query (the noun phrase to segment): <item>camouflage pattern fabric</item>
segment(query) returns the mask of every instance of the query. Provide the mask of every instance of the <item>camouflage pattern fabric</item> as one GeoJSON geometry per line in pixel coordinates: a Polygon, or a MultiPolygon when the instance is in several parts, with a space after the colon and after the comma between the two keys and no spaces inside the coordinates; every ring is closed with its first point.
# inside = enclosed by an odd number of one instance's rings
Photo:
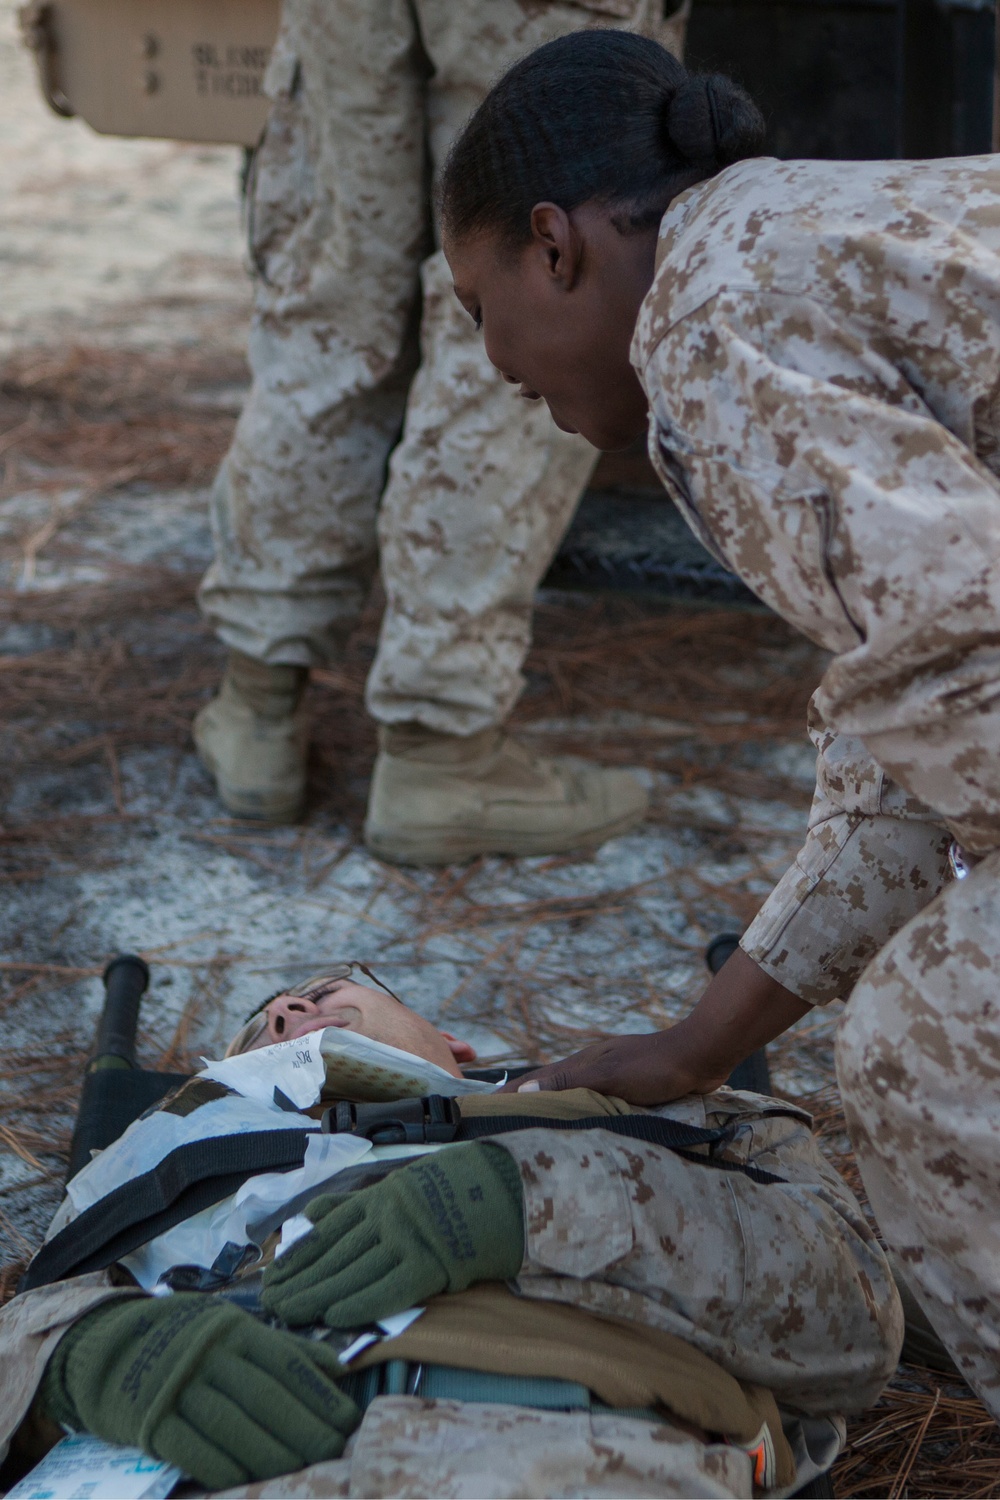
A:
{"type": "Polygon", "coordinates": [[[1000,851],[983,861],[964,881],[952,883],[883,949],[859,982],[836,1042],[838,1074],[865,1184],[886,1238],[903,1260],[907,1276],[929,1318],[965,1377],[992,1412],[1000,1419],[1000,1207],[997,1187],[1000,1129],[1000,851]]]}
{"type": "Polygon", "coordinates": [[[745,161],[679,198],[663,218],[656,279],[637,322],[632,357],[652,403],[649,451],[695,532],[776,611],[833,655],[812,702],[819,782],[806,845],[743,939],[745,950],[780,982],[811,1003],[852,995],[838,1046],[838,1074],[867,1190],[889,1243],[904,1257],[929,1317],[979,1394],[1000,1416],[1000,1305],[997,1260],[998,1029],[1000,819],[1000,160],[987,157],[944,161],[873,163],[745,161]],[[947,884],[946,849],[951,836],[971,855],[988,855],[969,879],[947,884]]]}
{"type": "Polygon", "coordinates": [[[887,1262],[851,1192],[812,1140],[808,1116],[788,1105],[722,1089],[654,1112],[695,1125],[733,1124],[737,1134],[723,1156],[781,1175],[786,1183],[761,1185],[740,1173],[713,1170],[663,1149],[595,1131],[567,1133],[528,1130],[497,1139],[520,1164],[526,1205],[527,1249],[517,1289],[525,1296],[568,1302],[597,1313],[627,1319],[677,1335],[715,1360],[737,1378],[766,1386],[780,1402],[806,1413],[860,1411],[873,1402],[896,1365],[902,1338],[902,1316],[887,1262]]]}
{"type": "Polygon", "coordinates": [[[685,1497],[746,1497],[754,1493],[751,1460],[741,1450],[716,1443],[707,1444],[675,1427],[604,1412],[567,1413],[488,1403],[476,1404],[405,1397],[383,1397],[371,1404],[344,1457],[270,1482],[221,1492],[232,1500],[254,1500],[258,1497],[371,1497],[375,1500],[429,1496],[502,1500],[506,1497],[644,1497],[680,1500],[685,1497]]]}
{"type": "Polygon", "coordinates": [[[7,1457],[13,1436],[27,1416],[47,1364],[62,1336],[74,1322],[105,1301],[145,1294],[114,1285],[107,1272],[95,1272],[16,1296],[0,1312],[0,1464],[7,1457]]]}
{"type": "Polygon", "coordinates": [[[811,809],[806,843],[743,937],[741,946],[758,964],[806,1002],[819,1005],[850,994],[863,969],[890,937],[918,913],[951,877],[948,853],[952,840],[950,832],[927,808],[904,792],[873,761],[859,738],[834,734],[819,722],[814,708],[811,736],[817,747],[817,788],[811,809]]]}
{"type": "Polygon", "coordinates": [[[522,402],[489,364],[479,336],[452,293],[450,272],[435,242],[427,159],[436,174],[454,135],[501,71],[543,42],[586,26],[642,28],[678,45],[684,14],[664,28],[662,0],[336,0],[285,0],[281,31],[265,84],[274,104],[249,191],[250,256],[255,273],[255,309],[248,351],[254,380],[232,446],[218,477],[212,503],[216,558],[201,587],[201,606],[226,644],[272,664],[313,665],[334,659],[366,596],[376,562],[376,513],[387,609],[368,691],[369,711],[385,723],[417,722],[444,733],[470,735],[503,721],[520,692],[534,593],[566,529],[597,456],[584,440],[559,433],[543,406],[522,402]]]}
{"type": "MultiPolygon", "coordinates": [[[[895,1366],[902,1337],[902,1314],[887,1262],[847,1187],[819,1153],[803,1111],[749,1094],[721,1090],[712,1095],[678,1101],[660,1113],[696,1125],[734,1124],[731,1159],[752,1162],[787,1179],[786,1184],[758,1185],[741,1175],[690,1163],[668,1151],[594,1131],[575,1133],[539,1130],[508,1134],[499,1141],[520,1164],[530,1232],[517,1289],[522,1295],[573,1304],[672,1332],[711,1356],[738,1378],[773,1387],[776,1398],[805,1418],[821,1417],[831,1461],[843,1436],[837,1415],[872,1401],[895,1366]]],[[[324,1489],[289,1490],[293,1477],[242,1490],[241,1494],[341,1493],[355,1495],[748,1495],[748,1455],[709,1443],[673,1424],[654,1424],[612,1413],[540,1413],[519,1408],[389,1397],[375,1400],[342,1459],[308,1471],[324,1489]],[[461,1459],[442,1458],[446,1432],[461,1459]],[[545,1452],[557,1453],[563,1469],[546,1466],[545,1452]],[[470,1455],[480,1433],[482,1462],[470,1455]],[[511,1444],[512,1425],[524,1433],[511,1444]]],[[[116,1291],[102,1272],[20,1295],[0,1312],[0,1456],[27,1410],[58,1336],[76,1317],[116,1291]]]]}

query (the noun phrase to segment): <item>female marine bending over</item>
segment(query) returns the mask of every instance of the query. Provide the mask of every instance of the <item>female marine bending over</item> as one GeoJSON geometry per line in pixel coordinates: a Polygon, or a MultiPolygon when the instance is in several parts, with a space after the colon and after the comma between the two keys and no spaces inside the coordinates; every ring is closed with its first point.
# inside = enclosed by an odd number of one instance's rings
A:
{"type": "Polygon", "coordinates": [[[763,122],[753,103],[725,77],[693,75],[651,41],[592,31],[549,44],[514,67],[481,106],[454,147],[443,183],[444,242],[459,298],[482,327],[490,358],[527,399],[545,399],[557,423],[606,449],[624,446],[648,427],[650,455],[666,487],[698,537],[775,611],[834,656],[813,699],[809,729],[819,752],[816,796],[804,847],[694,1011],[670,1032],[603,1042],[538,1075],[545,1087],[588,1086],[647,1104],[717,1087],[739,1060],[820,1003],[851,996],[837,1046],[838,1076],[867,1189],[888,1239],[906,1261],[931,1319],[981,1397],[1000,1415],[1000,928],[1000,169],[997,157],[925,162],[784,162],[760,157],[763,122]]]}

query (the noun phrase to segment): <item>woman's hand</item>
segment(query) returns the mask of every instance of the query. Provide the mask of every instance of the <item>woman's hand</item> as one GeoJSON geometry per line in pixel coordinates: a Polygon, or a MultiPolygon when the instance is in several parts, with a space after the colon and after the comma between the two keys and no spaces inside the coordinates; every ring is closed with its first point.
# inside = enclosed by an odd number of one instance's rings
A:
{"type": "Polygon", "coordinates": [[[712,979],[698,1004],[683,1020],[664,1032],[606,1038],[559,1062],[507,1083],[504,1091],[558,1090],[581,1087],[625,1099],[629,1103],[648,1106],[662,1104],[691,1093],[708,1093],[724,1083],[738,1063],[800,1019],[811,1007],[775,981],[739,948],[712,979]]]}
{"type": "Polygon", "coordinates": [[[667,1031],[605,1038],[560,1061],[508,1082],[502,1092],[584,1088],[621,1098],[638,1105],[662,1104],[691,1093],[709,1091],[725,1080],[727,1073],[714,1082],[693,1074],[676,1047],[675,1027],[667,1031]]]}

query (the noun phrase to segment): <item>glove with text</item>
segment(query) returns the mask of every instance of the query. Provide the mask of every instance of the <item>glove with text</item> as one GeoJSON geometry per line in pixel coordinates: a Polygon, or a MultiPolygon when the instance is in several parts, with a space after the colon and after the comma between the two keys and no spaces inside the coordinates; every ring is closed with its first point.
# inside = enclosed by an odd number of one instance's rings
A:
{"type": "Polygon", "coordinates": [[[45,1415],[56,1423],[119,1444],[135,1446],[176,1466],[211,1490],[279,1476],[342,1454],[345,1440],[361,1419],[357,1407],[338,1387],[333,1376],[344,1373],[334,1353],[320,1343],[267,1327],[240,1308],[196,1294],[178,1294],[162,1299],[136,1298],[104,1304],[87,1314],[64,1335],[49,1362],[38,1397],[45,1415]]]}
{"type": "Polygon", "coordinates": [[[262,1300],[267,1310],[292,1326],[323,1322],[334,1328],[356,1328],[422,1302],[436,1294],[463,1290],[476,1281],[510,1279],[519,1273],[524,1253],[524,1210],[519,1168],[503,1148],[487,1142],[448,1147],[398,1170],[378,1184],[351,1194],[319,1197],[305,1211],[316,1227],[265,1272],[262,1300]]]}

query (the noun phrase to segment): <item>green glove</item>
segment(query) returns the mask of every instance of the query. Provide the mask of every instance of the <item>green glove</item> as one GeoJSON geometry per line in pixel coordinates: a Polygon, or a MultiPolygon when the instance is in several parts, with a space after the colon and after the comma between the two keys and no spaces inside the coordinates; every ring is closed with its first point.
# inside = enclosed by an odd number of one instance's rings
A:
{"type": "Polygon", "coordinates": [[[58,1344],[46,1370],[38,1399],[50,1420],[119,1444],[134,1445],[178,1467],[211,1490],[282,1475],[341,1454],[346,1438],[361,1419],[357,1408],[332,1379],[344,1373],[332,1351],[318,1343],[270,1328],[233,1305],[194,1294],[181,1294],[162,1299],[131,1299],[102,1305],[77,1322],[58,1344]]]}
{"type": "Polygon", "coordinates": [[[264,1275],[263,1303],[268,1310],[290,1325],[325,1323],[336,1328],[355,1328],[421,1302],[443,1291],[461,1291],[476,1281],[511,1278],[519,1272],[524,1250],[524,1211],[519,1169],[507,1152],[495,1144],[477,1143],[446,1148],[399,1170],[372,1187],[351,1194],[317,1198],[305,1210],[317,1228],[272,1265],[264,1275]]]}

